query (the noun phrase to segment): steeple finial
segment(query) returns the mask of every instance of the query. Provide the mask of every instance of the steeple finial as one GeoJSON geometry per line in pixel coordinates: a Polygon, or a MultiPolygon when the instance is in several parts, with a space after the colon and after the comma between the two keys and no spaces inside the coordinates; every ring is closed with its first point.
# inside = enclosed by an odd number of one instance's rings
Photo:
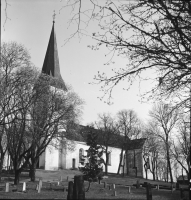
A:
{"type": "Polygon", "coordinates": [[[56,16],[55,11],[54,9],[53,19],[53,23],[55,23],[55,18],[56,16]]]}

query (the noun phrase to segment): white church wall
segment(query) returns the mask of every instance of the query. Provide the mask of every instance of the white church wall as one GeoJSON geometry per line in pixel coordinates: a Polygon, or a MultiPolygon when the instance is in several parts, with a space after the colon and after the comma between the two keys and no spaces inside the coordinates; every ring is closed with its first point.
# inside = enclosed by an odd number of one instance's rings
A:
{"type": "Polygon", "coordinates": [[[45,169],[45,152],[44,152],[40,155],[39,160],[39,168],[44,169],[45,169]]]}
{"type": "Polygon", "coordinates": [[[45,155],[45,170],[58,170],[59,166],[59,150],[56,148],[50,145],[46,148],[45,155]]]}
{"type": "MultiPolygon", "coordinates": [[[[119,164],[120,158],[121,149],[112,147],[109,147],[108,150],[108,152],[110,152],[108,168],[108,172],[111,173],[117,173],[118,168],[119,164]]],[[[106,159],[106,155],[104,153],[103,157],[104,161],[106,159]]],[[[105,166],[103,166],[103,170],[105,173],[105,166]]],[[[120,171],[122,174],[122,169],[120,171]]]]}

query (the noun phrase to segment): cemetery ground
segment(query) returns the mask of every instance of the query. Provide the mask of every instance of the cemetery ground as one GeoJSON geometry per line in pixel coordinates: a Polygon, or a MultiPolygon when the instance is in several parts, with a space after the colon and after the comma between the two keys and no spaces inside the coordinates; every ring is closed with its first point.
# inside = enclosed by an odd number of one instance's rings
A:
{"type": "MultiPolygon", "coordinates": [[[[67,199],[67,193],[68,181],[73,181],[75,175],[82,174],[77,170],[66,170],[50,171],[46,171],[41,169],[37,169],[36,174],[36,181],[31,183],[27,173],[22,173],[20,180],[20,183],[16,186],[13,185],[14,174],[3,174],[3,179],[0,184],[0,199],[67,199]],[[36,189],[40,179],[42,179],[42,186],[40,194],[36,189]],[[9,192],[5,192],[5,183],[9,181],[9,192]],[[26,182],[26,192],[23,192],[23,182],[26,182]]],[[[168,186],[170,187],[171,184],[160,181],[155,181],[143,179],[126,176],[124,177],[121,175],[109,175],[101,181],[101,185],[97,182],[91,183],[91,187],[89,191],[85,193],[85,199],[113,199],[142,200],[146,199],[146,188],[144,187],[137,188],[133,186],[137,181],[139,179],[140,183],[148,182],[153,185],[168,186]],[[130,194],[127,186],[131,186],[130,194]],[[113,184],[115,184],[115,190],[113,188],[113,184]],[[116,196],[113,195],[116,190],[116,196]]],[[[152,188],[152,200],[180,200],[180,190],[175,190],[173,191],[165,189],[160,189],[152,188]]],[[[185,199],[189,199],[188,196],[188,192],[184,192],[185,199]]],[[[88,186],[88,182],[85,181],[85,191],[88,186]]],[[[181,185],[182,188],[187,186],[181,185]]],[[[175,189],[175,183],[174,186],[175,189]]]]}

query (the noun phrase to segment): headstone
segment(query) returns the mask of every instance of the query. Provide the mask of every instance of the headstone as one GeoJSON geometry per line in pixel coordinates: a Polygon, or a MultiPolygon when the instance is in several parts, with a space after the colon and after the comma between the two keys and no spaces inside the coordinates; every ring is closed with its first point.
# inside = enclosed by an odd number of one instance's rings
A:
{"type": "Polygon", "coordinates": [[[183,199],[184,199],[184,195],[183,190],[184,189],[180,188],[180,198],[183,199]]]}
{"type": "Polygon", "coordinates": [[[22,192],[26,192],[26,182],[23,182],[23,187],[22,192]]]}
{"type": "Polygon", "coordinates": [[[9,183],[6,183],[5,186],[5,192],[9,192],[9,183]]]}
{"type": "Polygon", "coordinates": [[[113,188],[115,191],[115,184],[113,184],[113,188]]]}
{"type": "Polygon", "coordinates": [[[73,194],[73,198],[76,199],[85,199],[85,193],[84,184],[84,180],[83,175],[77,175],[75,176],[74,177],[74,181],[73,194]]]}
{"type": "Polygon", "coordinates": [[[136,188],[140,188],[140,181],[138,179],[136,183],[136,188]]]}
{"type": "Polygon", "coordinates": [[[68,191],[67,200],[69,200],[73,199],[73,185],[74,185],[72,181],[71,180],[68,184],[68,191]]]}
{"type": "Polygon", "coordinates": [[[159,185],[156,185],[156,189],[159,190],[159,185]]]}
{"type": "Polygon", "coordinates": [[[176,186],[176,190],[179,190],[180,189],[180,185],[177,181],[176,186]]]}
{"type": "Polygon", "coordinates": [[[147,198],[147,200],[152,200],[152,194],[151,185],[152,184],[148,183],[146,185],[146,190],[147,194],[146,192],[147,198]]]}
{"type": "Polygon", "coordinates": [[[117,193],[115,189],[113,192],[113,196],[117,196],[117,193]]]}
{"type": "Polygon", "coordinates": [[[42,179],[39,179],[38,189],[38,193],[42,192],[41,191],[42,185],[42,179]]]}
{"type": "Polygon", "coordinates": [[[36,190],[38,190],[38,183],[36,186],[36,190]]]}
{"type": "Polygon", "coordinates": [[[128,191],[129,195],[131,191],[131,187],[129,186],[128,186],[128,191]]]}
{"type": "Polygon", "coordinates": [[[173,193],[173,183],[171,183],[171,193],[173,193]]]}

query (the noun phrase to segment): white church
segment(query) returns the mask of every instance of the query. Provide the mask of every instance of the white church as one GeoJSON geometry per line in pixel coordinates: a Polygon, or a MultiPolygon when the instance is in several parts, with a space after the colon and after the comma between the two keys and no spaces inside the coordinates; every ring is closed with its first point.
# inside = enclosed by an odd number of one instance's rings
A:
{"type": "MultiPolygon", "coordinates": [[[[40,156],[38,166],[39,168],[47,170],[70,169],[77,169],[81,166],[81,162],[82,156],[86,154],[86,151],[89,147],[86,145],[85,138],[79,137],[81,139],[71,139],[67,141],[73,146],[72,150],[65,145],[64,147],[56,148],[54,146],[50,145],[46,148],[45,152],[40,156]]],[[[126,149],[128,149],[127,154],[123,153],[123,159],[122,164],[120,168],[120,173],[123,173],[135,176],[135,172],[140,177],[145,177],[144,173],[142,149],[146,139],[137,139],[135,140],[131,140],[128,145],[126,149]]],[[[61,76],[60,71],[58,52],[57,48],[56,37],[54,27],[54,20],[49,41],[44,61],[42,69],[42,72],[48,75],[59,79],[60,83],[60,87],[63,91],[67,91],[65,84],[61,76]]],[[[111,173],[117,173],[120,159],[121,152],[121,148],[116,145],[114,146],[110,146],[109,149],[110,155],[109,153],[108,172],[111,173]]],[[[85,127],[78,125],[81,127],[86,128],[85,127]]]]}

